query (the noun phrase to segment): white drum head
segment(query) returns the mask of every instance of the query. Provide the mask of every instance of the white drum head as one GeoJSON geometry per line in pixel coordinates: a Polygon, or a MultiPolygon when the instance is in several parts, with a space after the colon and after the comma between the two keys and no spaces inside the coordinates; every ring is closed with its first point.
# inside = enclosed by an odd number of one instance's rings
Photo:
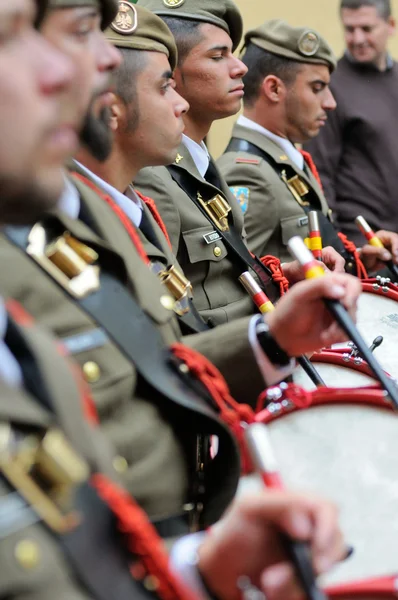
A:
{"type": "Polygon", "coordinates": [[[384,296],[374,294],[367,292],[363,292],[359,298],[357,318],[357,325],[360,332],[370,347],[376,336],[383,336],[383,342],[379,348],[375,349],[374,354],[375,358],[379,361],[384,370],[390,374],[393,378],[398,379],[398,354],[397,350],[398,340],[398,303],[394,300],[384,296]]]}
{"type": "MultiPolygon", "coordinates": [[[[280,472],[288,489],[320,494],[336,502],[340,509],[340,521],[347,543],[354,546],[355,551],[352,557],[334,569],[321,584],[345,583],[372,577],[392,575],[398,571],[398,415],[383,408],[336,404],[300,410],[276,420],[267,426],[269,430],[276,457],[280,465],[280,472]]],[[[240,494],[262,488],[258,478],[251,476],[241,481],[240,494]]]]}
{"type": "MultiPolygon", "coordinates": [[[[375,385],[376,381],[367,375],[353,369],[342,366],[326,363],[318,363],[314,362],[313,365],[325,383],[327,387],[352,388],[375,385]]],[[[293,379],[294,383],[308,390],[316,389],[316,386],[301,367],[297,366],[293,374],[293,379]]]]}

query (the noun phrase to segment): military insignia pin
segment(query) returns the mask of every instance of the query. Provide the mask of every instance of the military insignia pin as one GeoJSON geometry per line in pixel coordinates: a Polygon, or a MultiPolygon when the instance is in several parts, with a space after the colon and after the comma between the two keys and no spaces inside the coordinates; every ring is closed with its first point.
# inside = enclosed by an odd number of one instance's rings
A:
{"type": "Polygon", "coordinates": [[[235,186],[231,186],[230,190],[237,200],[241,209],[243,214],[247,212],[249,204],[250,192],[249,188],[245,187],[235,186]]]}
{"type": "Polygon", "coordinates": [[[319,48],[320,44],[320,40],[318,36],[314,31],[308,30],[303,33],[299,40],[298,44],[298,48],[301,53],[305,56],[311,56],[315,55],[319,48]]]}
{"type": "Polygon", "coordinates": [[[178,153],[175,159],[175,163],[178,164],[182,161],[184,157],[178,153]]]}
{"type": "Polygon", "coordinates": [[[186,0],[163,0],[164,5],[170,8],[177,8],[183,5],[185,1],[186,0]]]}
{"type": "Polygon", "coordinates": [[[138,17],[136,8],[129,3],[123,0],[120,0],[118,4],[118,12],[114,20],[111,25],[111,28],[118,33],[123,35],[127,35],[131,34],[136,30],[138,23],[138,17]]]}

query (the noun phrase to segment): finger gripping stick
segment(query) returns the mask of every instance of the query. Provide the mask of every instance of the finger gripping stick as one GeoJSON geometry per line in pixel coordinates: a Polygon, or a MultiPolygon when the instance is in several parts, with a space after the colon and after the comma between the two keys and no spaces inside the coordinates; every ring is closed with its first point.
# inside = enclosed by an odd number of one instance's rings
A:
{"type": "MultiPolygon", "coordinates": [[[[381,248],[385,248],[383,243],[376,235],[367,222],[362,216],[358,216],[355,221],[358,227],[361,232],[365,237],[371,246],[381,248]]],[[[391,259],[383,261],[395,277],[398,278],[398,267],[391,259]]]]}
{"type": "MultiPolygon", "coordinates": [[[[267,426],[262,423],[255,423],[245,428],[245,441],[254,467],[261,477],[266,487],[280,490],[284,489],[283,483],[279,473],[278,465],[273,450],[268,433],[267,426]]],[[[307,600],[327,600],[327,596],[323,592],[317,585],[316,578],[312,565],[311,554],[307,543],[295,540],[288,536],[287,534],[281,533],[281,537],[286,551],[295,568],[297,576],[305,593],[307,600]]]]}
{"type": "MultiPolygon", "coordinates": [[[[324,298],[325,304],[340,326],[357,347],[359,353],[368,364],[375,376],[389,396],[395,410],[398,410],[398,390],[393,380],[388,377],[368,347],[366,343],[349,314],[339,300],[330,299],[324,298]]],[[[299,235],[289,239],[288,246],[291,255],[302,265],[306,279],[316,278],[325,275],[323,269],[313,258],[310,252],[299,235]]]]}

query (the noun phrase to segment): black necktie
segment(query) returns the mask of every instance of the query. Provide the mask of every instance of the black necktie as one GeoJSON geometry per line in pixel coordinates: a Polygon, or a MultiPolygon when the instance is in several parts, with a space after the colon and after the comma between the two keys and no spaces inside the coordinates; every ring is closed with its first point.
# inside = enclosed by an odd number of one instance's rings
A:
{"type": "Polygon", "coordinates": [[[160,244],[155,231],[145,211],[146,210],[142,210],[142,216],[139,228],[149,242],[153,245],[159,250],[162,251],[161,243],[160,244]]]}
{"type": "Polygon", "coordinates": [[[204,177],[206,181],[214,186],[220,190],[222,186],[220,178],[216,168],[212,160],[210,160],[208,169],[207,170],[204,177]]]}

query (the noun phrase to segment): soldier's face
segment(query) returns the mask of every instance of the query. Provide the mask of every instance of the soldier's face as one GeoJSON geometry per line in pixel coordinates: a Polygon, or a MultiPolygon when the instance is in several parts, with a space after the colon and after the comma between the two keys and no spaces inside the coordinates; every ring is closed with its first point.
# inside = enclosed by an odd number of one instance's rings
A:
{"type": "Polygon", "coordinates": [[[387,50],[387,45],[389,37],[395,33],[395,23],[392,17],[387,20],[383,19],[378,13],[377,8],[373,6],[363,6],[357,9],[342,9],[341,16],[344,29],[345,40],[347,48],[356,61],[363,63],[373,63],[379,66],[381,60],[384,56],[387,50]]]}
{"type": "Polygon", "coordinates": [[[73,66],[70,61],[51,46],[33,29],[34,5],[30,0],[0,0],[0,191],[0,222],[29,222],[56,202],[63,186],[62,164],[77,147],[76,123],[63,118],[61,108],[63,97],[67,93],[74,76],[73,66]]]}
{"type": "Polygon", "coordinates": [[[325,65],[319,65],[303,64],[298,72],[294,83],[286,88],[285,109],[286,132],[288,139],[295,143],[302,143],[316,136],[326,121],[328,111],[336,109],[336,103],[329,87],[330,77],[329,68],[325,65]]]}
{"type": "Polygon", "coordinates": [[[191,105],[189,116],[192,120],[207,120],[212,121],[236,114],[239,110],[244,93],[242,79],[248,68],[237,58],[232,53],[232,44],[231,39],[225,31],[211,24],[205,23],[200,28],[202,39],[190,52],[181,66],[176,69],[175,76],[178,91],[191,105]]]}
{"type": "Polygon", "coordinates": [[[41,29],[44,36],[73,60],[76,68],[76,75],[73,89],[70,90],[70,96],[65,103],[64,110],[77,116],[82,124],[90,105],[90,112],[92,120],[98,118],[106,106],[110,106],[113,88],[112,77],[113,71],[119,66],[121,58],[118,50],[107,41],[101,29],[101,15],[96,7],[86,7],[55,9],[46,17],[41,29]],[[96,102],[90,103],[94,97],[96,102]]]}
{"type": "Polygon", "coordinates": [[[161,165],[165,165],[174,161],[178,147],[181,142],[184,125],[182,116],[189,108],[188,103],[175,91],[175,84],[166,55],[158,52],[145,52],[145,66],[138,75],[135,82],[136,92],[132,101],[128,107],[125,117],[116,134],[118,142],[128,154],[134,164],[138,167],[161,165]]]}

